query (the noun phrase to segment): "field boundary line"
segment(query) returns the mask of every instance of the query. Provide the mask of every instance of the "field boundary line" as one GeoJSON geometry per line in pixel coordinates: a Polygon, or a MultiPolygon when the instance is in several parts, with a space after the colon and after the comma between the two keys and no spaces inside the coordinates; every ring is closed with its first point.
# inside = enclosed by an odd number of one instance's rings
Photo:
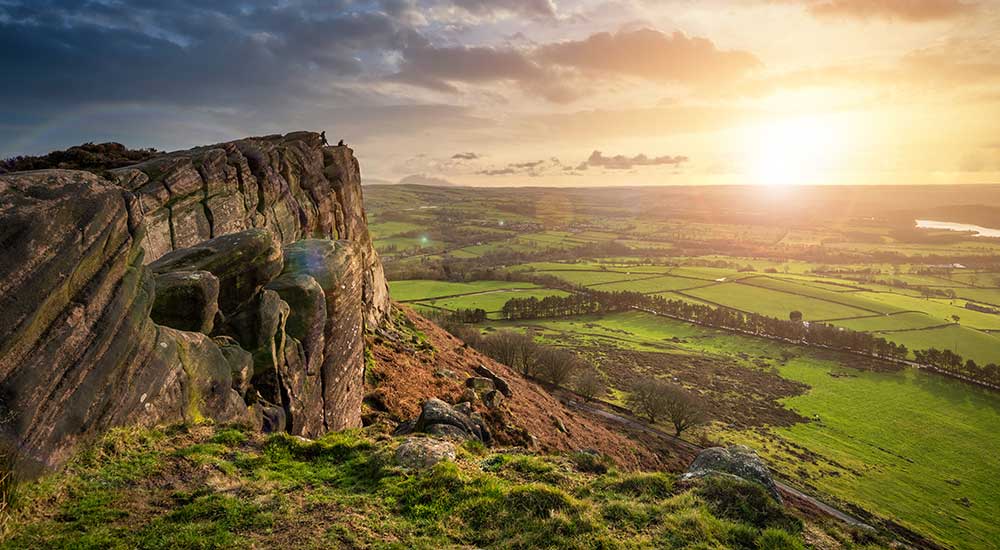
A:
{"type": "Polygon", "coordinates": [[[849,304],[831,299],[818,297],[803,293],[776,289],[744,282],[749,279],[758,278],[764,278],[780,282],[780,279],[776,279],[764,276],[758,277],[749,277],[733,281],[738,284],[745,284],[745,285],[788,294],[828,302],[863,311],[867,311],[876,314],[884,314],[883,312],[856,305],[849,304]]]}

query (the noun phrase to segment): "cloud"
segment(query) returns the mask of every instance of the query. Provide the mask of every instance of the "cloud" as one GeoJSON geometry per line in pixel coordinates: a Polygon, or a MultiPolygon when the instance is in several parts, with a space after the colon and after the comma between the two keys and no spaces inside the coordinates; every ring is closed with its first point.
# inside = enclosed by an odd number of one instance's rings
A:
{"type": "Polygon", "coordinates": [[[560,170],[565,166],[556,158],[550,158],[552,159],[510,163],[505,166],[500,168],[485,169],[477,172],[478,175],[491,176],[526,175],[532,177],[537,177],[555,170],[560,170]]]}
{"type": "Polygon", "coordinates": [[[647,27],[635,30],[594,34],[583,40],[554,42],[528,48],[496,47],[435,46],[425,43],[415,44],[404,50],[399,72],[393,78],[399,81],[441,92],[456,93],[460,91],[458,84],[481,84],[512,81],[524,91],[556,103],[567,103],[579,98],[594,80],[614,80],[632,77],[658,83],[673,83],[695,86],[739,81],[763,66],[752,53],[736,50],[720,50],[709,39],[689,36],[679,32],[668,34],[647,27]]]}
{"type": "Polygon", "coordinates": [[[524,15],[535,18],[546,19],[555,18],[557,14],[556,4],[551,0],[454,0],[448,3],[457,6],[474,15],[492,15],[498,12],[505,12],[524,15]]]}
{"type": "Polygon", "coordinates": [[[555,157],[549,159],[523,162],[514,162],[498,168],[491,168],[478,171],[477,175],[494,176],[524,175],[535,177],[556,173],[575,175],[590,168],[602,168],[608,170],[627,170],[641,166],[671,166],[676,167],[689,161],[687,156],[668,156],[650,157],[645,154],[640,154],[633,156],[617,155],[610,158],[595,150],[587,159],[576,165],[565,164],[555,157]]]}
{"type": "Polygon", "coordinates": [[[398,182],[398,184],[420,185],[431,186],[455,186],[459,185],[444,178],[425,174],[413,174],[402,178],[398,182]]]}
{"type": "Polygon", "coordinates": [[[680,32],[669,34],[647,28],[637,30],[594,34],[583,40],[552,43],[540,47],[534,56],[543,63],[571,68],[595,76],[630,76],[652,81],[686,83],[716,82],[739,80],[763,65],[751,52],[718,49],[712,41],[702,37],[690,37],[680,32]]]}
{"type": "Polygon", "coordinates": [[[463,153],[457,153],[451,156],[451,160],[476,160],[480,158],[479,154],[472,152],[465,152],[463,153]]]}
{"type": "Polygon", "coordinates": [[[651,158],[644,154],[640,154],[630,157],[623,155],[618,155],[611,157],[604,156],[601,152],[595,150],[588,159],[576,167],[576,170],[585,170],[591,167],[598,167],[613,170],[628,170],[638,166],[678,166],[688,161],[690,159],[685,156],[662,156],[651,158]]]}
{"type": "Polygon", "coordinates": [[[949,19],[973,12],[977,7],[976,3],[965,0],[776,0],[783,3],[803,4],[811,14],[822,17],[843,17],[865,19],[876,19],[897,20],[911,22],[922,22],[949,19]]]}

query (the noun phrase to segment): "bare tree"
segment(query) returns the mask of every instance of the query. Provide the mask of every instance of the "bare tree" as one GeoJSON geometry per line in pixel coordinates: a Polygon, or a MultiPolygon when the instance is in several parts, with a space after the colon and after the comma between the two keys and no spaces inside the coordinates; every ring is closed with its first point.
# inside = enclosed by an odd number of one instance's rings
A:
{"type": "Polygon", "coordinates": [[[532,336],[510,330],[500,330],[483,338],[479,349],[484,353],[495,360],[517,370],[526,376],[533,376],[537,368],[537,364],[540,348],[534,341],[532,336]]]}
{"type": "Polygon", "coordinates": [[[579,357],[568,351],[550,347],[544,347],[538,355],[537,359],[536,374],[538,378],[557,386],[562,386],[569,382],[576,372],[582,370],[585,365],[579,357]]]}
{"type": "Polygon", "coordinates": [[[675,430],[675,435],[680,436],[682,432],[693,426],[700,424],[704,421],[704,415],[696,399],[681,387],[666,381],[653,378],[646,378],[636,384],[627,399],[627,403],[635,414],[644,416],[654,423],[657,419],[665,419],[673,425],[675,430]]]}
{"type": "Polygon", "coordinates": [[[705,422],[704,412],[695,397],[680,387],[674,386],[664,397],[667,418],[675,428],[675,436],[679,437],[685,430],[705,422]]]}
{"type": "Polygon", "coordinates": [[[593,368],[589,368],[582,371],[575,379],[574,388],[576,392],[588,401],[590,401],[599,396],[603,396],[606,391],[606,387],[599,373],[593,368]]]}

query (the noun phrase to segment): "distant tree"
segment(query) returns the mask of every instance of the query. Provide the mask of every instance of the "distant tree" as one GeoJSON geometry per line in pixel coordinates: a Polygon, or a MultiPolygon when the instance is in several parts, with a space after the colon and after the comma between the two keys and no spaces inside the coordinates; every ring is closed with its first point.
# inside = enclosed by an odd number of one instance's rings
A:
{"type": "Polygon", "coordinates": [[[645,417],[651,422],[655,422],[665,416],[667,407],[665,401],[659,397],[666,392],[667,383],[656,378],[648,377],[636,383],[627,397],[626,403],[634,414],[645,417]]]}
{"type": "Polygon", "coordinates": [[[588,368],[579,373],[574,382],[574,388],[577,393],[589,401],[604,394],[606,390],[605,385],[599,373],[593,368],[588,368]]]}
{"type": "Polygon", "coordinates": [[[951,318],[957,325],[960,321],[960,316],[959,316],[956,314],[952,315],[951,314],[951,318]]]}
{"type": "Polygon", "coordinates": [[[683,431],[705,422],[705,415],[697,399],[692,394],[679,387],[675,386],[662,397],[666,403],[666,417],[675,428],[675,436],[680,437],[683,431]]]}
{"type": "Polygon", "coordinates": [[[795,311],[790,312],[789,317],[790,321],[798,323],[801,323],[803,319],[803,313],[797,310],[793,310],[795,311]]]}
{"type": "Polygon", "coordinates": [[[481,351],[495,360],[517,370],[526,376],[534,376],[536,367],[538,354],[542,351],[531,336],[511,330],[501,330],[484,337],[480,346],[481,351]]]}

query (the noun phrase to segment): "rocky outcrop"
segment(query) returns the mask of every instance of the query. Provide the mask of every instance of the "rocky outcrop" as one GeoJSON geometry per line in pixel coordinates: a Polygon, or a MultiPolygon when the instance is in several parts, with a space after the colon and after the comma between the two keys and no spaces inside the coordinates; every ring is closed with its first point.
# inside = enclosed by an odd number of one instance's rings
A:
{"type": "Polygon", "coordinates": [[[160,156],[138,165],[114,170],[109,180],[81,171],[52,170],[0,175],[0,454],[16,456],[23,469],[34,470],[60,464],[75,446],[117,425],[189,421],[239,422],[267,430],[285,430],[308,437],[360,424],[364,359],[364,328],[383,323],[389,312],[387,287],[369,236],[362,204],[358,164],[349,148],[321,146],[319,134],[303,133],[249,139],[160,156]]]}
{"type": "Polygon", "coordinates": [[[477,440],[489,444],[493,438],[481,415],[473,411],[471,403],[463,402],[453,406],[437,398],[432,398],[425,401],[422,405],[420,414],[417,418],[400,424],[395,431],[393,435],[406,435],[412,433],[423,433],[461,440],[477,440]]]}
{"type": "Polygon", "coordinates": [[[246,139],[167,154],[133,166],[112,171],[120,185],[133,192],[148,221],[146,234],[142,241],[147,264],[174,250],[190,247],[209,239],[254,228],[268,229],[283,245],[309,238],[345,240],[357,243],[362,259],[364,309],[367,325],[374,326],[384,320],[389,310],[389,297],[381,264],[373,247],[363,206],[359,164],[350,148],[323,146],[321,135],[311,132],[246,139]]]}
{"type": "Polygon", "coordinates": [[[730,476],[761,485],[780,503],[782,500],[779,492],[766,465],[754,451],[748,447],[741,445],[734,445],[726,447],[718,447],[708,448],[700,452],[681,479],[685,482],[714,475],[730,476]]]}

